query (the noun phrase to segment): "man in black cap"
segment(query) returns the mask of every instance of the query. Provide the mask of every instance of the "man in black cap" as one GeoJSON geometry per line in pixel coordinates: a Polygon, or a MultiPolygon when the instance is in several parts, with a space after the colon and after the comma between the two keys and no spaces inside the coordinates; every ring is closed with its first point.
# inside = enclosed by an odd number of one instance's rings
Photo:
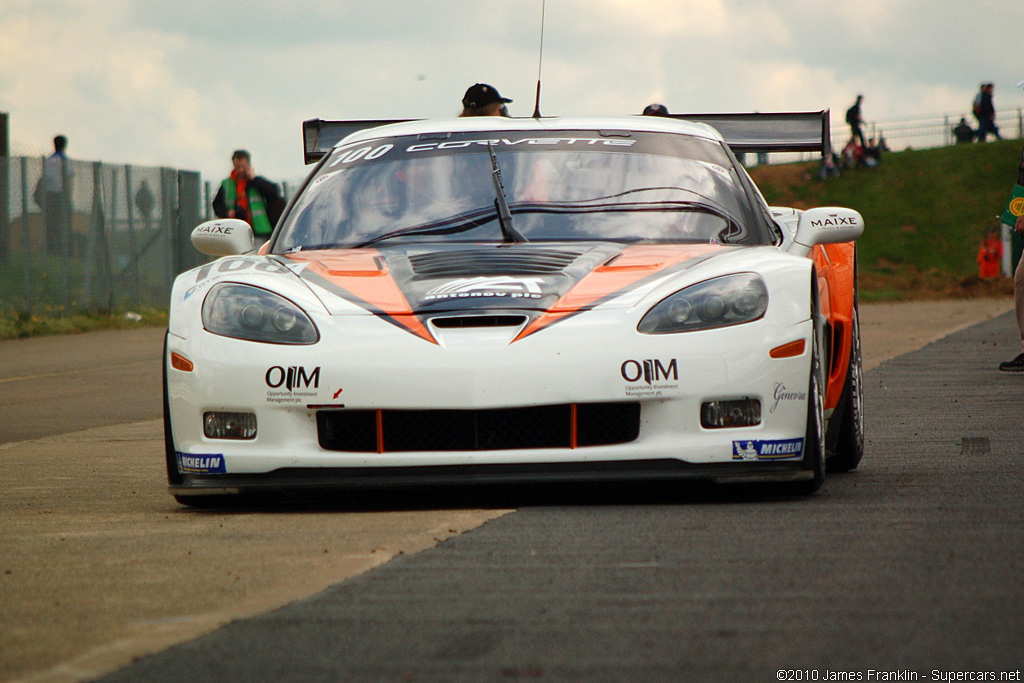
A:
{"type": "Polygon", "coordinates": [[[485,116],[509,116],[505,104],[512,103],[511,99],[503,98],[494,87],[486,84],[476,83],[467,90],[462,100],[463,110],[460,117],[485,116]]]}
{"type": "Polygon", "coordinates": [[[658,103],[649,104],[643,111],[641,115],[650,116],[661,116],[666,117],[670,116],[668,109],[665,105],[658,103]]]}

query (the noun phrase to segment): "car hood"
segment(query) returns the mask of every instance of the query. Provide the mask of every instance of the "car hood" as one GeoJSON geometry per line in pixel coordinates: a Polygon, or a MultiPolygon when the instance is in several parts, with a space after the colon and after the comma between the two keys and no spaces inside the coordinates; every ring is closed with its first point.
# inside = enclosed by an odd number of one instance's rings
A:
{"type": "Polygon", "coordinates": [[[331,250],[292,253],[279,258],[315,292],[331,315],[350,314],[361,309],[404,327],[415,326],[417,334],[430,335],[422,325],[428,319],[516,314],[528,317],[530,328],[541,328],[557,320],[600,306],[627,307],[636,302],[636,294],[677,273],[724,252],[738,248],[716,245],[628,245],[600,242],[551,244],[523,243],[506,244],[422,245],[376,249],[331,250]]]}

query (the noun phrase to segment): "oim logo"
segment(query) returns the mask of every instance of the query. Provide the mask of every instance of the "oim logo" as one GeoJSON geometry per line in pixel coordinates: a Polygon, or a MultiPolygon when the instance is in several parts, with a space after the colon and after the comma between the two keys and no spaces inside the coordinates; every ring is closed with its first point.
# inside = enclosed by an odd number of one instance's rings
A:
{"type": "Polygon", "coordinates": [[[661,359],[648,359],[644,360],[628,360],[622,363],[620,370],[622,378],[628,382],[633,383],[642,381],[649,385],[657,381],[667,380],[678,381],[677,359],[671,359],[666,365],[661,359]]]}
{"type": "Polygon", "coordinates": [[[319,388],[320,366],[316,367],[310,374],[303,366],[291,366],[287,368],[279,366],[269,368],[266,374],[266,384],[272,388],[279,388],[283,386],[286,390],[291,391],[296,388],[319,388]]]}

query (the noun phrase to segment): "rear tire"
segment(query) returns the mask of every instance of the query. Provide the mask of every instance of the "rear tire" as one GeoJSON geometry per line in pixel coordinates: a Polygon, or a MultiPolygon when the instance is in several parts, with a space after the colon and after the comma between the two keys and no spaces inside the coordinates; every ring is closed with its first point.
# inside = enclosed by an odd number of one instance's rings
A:
{"type": "Polygon", "coordinates": [[[846,472],[855,469],[863,457],[864,447],[863,405],[863,374],[858,309],[855,302],[853,310],[850,357],[846,380],[835,418],[839,420],[832,446],[833,453],[827,462],[828,470],[834,472],[846,472]]]}

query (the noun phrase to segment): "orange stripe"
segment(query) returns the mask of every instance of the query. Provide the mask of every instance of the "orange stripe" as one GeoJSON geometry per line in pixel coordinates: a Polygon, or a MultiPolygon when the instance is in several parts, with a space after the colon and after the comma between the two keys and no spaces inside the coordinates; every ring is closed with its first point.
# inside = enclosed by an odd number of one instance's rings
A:
{"type": "Polygon", "coordinates": [[[378,409],[376,412],[376,421],[377,443],[377,450],[378,454],[384,453],[384,438],[382,416],[382,410],[378,409]]]}
{"type": "Polygon", "coordinates": [[[573,403],[571,406],[571,436],[570,449],[577,449],[577,442],[577,404],[573,403]]]}
{"type": "Polygon", "coordinates": [[[379,311],[391,317],[395,323],[412,333],[432,343],[437,342],[412,310],[410,304],[390,273],[386,263],[375,249],[359,250],[327,250],[304,254],[300,252],[286,255],[290,259],[301,262],[307,262],[310,270],[340,289],[345,291],[379,311]]]}
{"type": "Polygon", "coordinates": [[[514,341],[524,338],[569,316],[591,307],[603,300],[643,280],[680,263],[722,248],[714,245],[636,245],[628,247],[622,252],[584,277],[571,289],[547,312],[536,319],[521,332],[514,341]]]}

